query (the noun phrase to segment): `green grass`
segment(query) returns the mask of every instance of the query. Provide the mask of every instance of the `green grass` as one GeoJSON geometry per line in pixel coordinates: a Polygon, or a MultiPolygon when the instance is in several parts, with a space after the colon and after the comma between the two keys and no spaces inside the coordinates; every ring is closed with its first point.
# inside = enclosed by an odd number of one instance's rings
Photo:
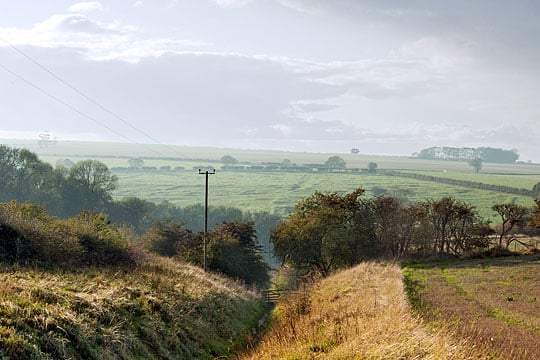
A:
{"type": "MultiPolygon", "coordinates": [[[[216,174],[209,177],[209,202],[213,205],[221,205],[241,208],[245,210],[268,211],[285,216],[301,199],[309,196],[316,191],[326,191],[349,192],[358,187],[366,189],[366,196],[372,196],[371,192],[375,187],[387,189],[389,193],[399,195],[403,194],[408,201],[422,201],[428,199],[438,199],[445,196],[451,196],[475,205],[482,216],[496,220],[496,214],[490,209],[493,204],[507,202],[515,202],[529,207],[533,207],[533,200],[528,197],[442,184],[412,179],[357,173],[297,173],[275,172],[223,172],[218,169],[216,174]]],[[[181,206],[204,202],[205,178],[194,171],[174,172],[116,172],[119,179],[119,186],[114,195],[118,198],[133,195],[155,202],[159,202],[166,199],[181,206]]]]}
{"type": "Polygon", "coordinates": [[[406,172],[417,173],[425,175],[458,180],[471,181],[493,185],[508,186],[516,188],[528,189],[528,190],[532,189],[534,185],[540,182],[540,174],[488,174],[484,173],[474,174],[469,174],[461,172],[421,171],[416,171],[408,171],[406,172]]]}

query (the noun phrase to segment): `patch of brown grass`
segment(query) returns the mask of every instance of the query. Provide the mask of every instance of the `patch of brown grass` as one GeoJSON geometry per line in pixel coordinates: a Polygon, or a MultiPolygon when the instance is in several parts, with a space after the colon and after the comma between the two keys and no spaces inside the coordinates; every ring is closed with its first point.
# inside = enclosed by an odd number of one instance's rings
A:
{"type": "Polygon", "coordinates": [[[398,265],[383,263],[364,263],[354,268],[340,272],[317,283],[310,289],[294,293],[282,301],[274,311],[275,322],[268,334],[253,351],[238,358],[245,359],[429,359],[455,359],[482,358],[484,354],[461,341],[457,342],[446,334],[429,330],[420,319],[411,312],[405,295],[401,271],[398,265]]]}
{"type": "Polygon", "coordinates": [[[540,359],[540,280],[540,255],[483,260],[473,260],[426,266],[405,268],[409,282],[413,284],[413,301],[423,316],[437,326],[451,329],[478,346],[491,349],[501,359],[540,359]]]}

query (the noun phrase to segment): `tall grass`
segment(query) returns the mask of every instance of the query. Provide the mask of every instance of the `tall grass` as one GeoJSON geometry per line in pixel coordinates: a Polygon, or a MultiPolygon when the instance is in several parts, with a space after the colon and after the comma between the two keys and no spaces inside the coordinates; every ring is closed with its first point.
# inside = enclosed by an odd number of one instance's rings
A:
{"type": "Polygon", "coordinates": [[[137,267],[127,268],[115,266],[86,268],[77,270],[42,270],[32,267],[0,264],[0,281],[3,285],[0,289],[0,358],[19,359],[209,359],[230,354],[242,345],[246,337],[265,311],[265,306],[259,302],[257,295],[238,284],[219,276],[205,273],[199,268],[165,259],[149,257],[139,260],[137,267]]]}
{"type": "Polygon", "coordinates": [[[267,335],[251,352],[238,357],[240,359],[389,359],[459,359],[484,358],[486,354],[444,333],[430,331],[418,317],[412,314],[406,299],[400,269],[396,264],[378,263],[364,263],[354,268],[340,272],[317,283],[310,289],[293,293],[279,304],[275,309],[273,315],[275,322],[267,335]]]}

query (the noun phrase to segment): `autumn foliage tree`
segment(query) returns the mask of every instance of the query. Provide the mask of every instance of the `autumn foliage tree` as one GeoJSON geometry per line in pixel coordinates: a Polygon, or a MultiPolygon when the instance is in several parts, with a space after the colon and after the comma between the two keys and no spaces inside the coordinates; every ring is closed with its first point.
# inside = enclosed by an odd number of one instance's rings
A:
{"type": "Polygon", "coordinates": [[[338,268],[352,265],[372,255],[374,251],[374,238],[371,211],[366,201],[361,198],[365,189],[359,188],[349,194],[327,193],[316,192],[296,205],[293,213],[284,221],[275,227],[271,234],[271,240],[274,246],[274,253],[283,260],[291,263],[296,267],[305,271],[316,271],[325,277],[332,271],[338,268]]]}

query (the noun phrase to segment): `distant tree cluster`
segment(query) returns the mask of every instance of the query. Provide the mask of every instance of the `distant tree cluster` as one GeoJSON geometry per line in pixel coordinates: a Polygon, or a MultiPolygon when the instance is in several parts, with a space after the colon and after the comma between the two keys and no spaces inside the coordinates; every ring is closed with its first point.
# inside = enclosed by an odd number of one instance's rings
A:
{"type": "Polygon", "coordinates": [[[473,148],[463,147],[459,148],[453,147],[431,147],[420,151],[417,156],[421,159],[440,160],[467,161],[471,161],[475,159],[480,159],[485,162],[496,163],[514,163],[519,159],[519,155],[516,149],[509,150],[487,147],[473,148]]]}
{"type": "Polygon", "coordinates": [[[48,211],[55,215],[64,216],[74,215],[83,210],[91,210],[97,212],[103,212],[112,201],[112,191],[116,188],[117,179],[102,162],[94,160],[81,160],[75,164],[71,163],[69,169],[63,165],[68,162],[61,163],[55,168],[47,163],[40,160],[36,154],[26,149],[18,149],[0,145],[0,201],[8,201],[15,200],[23,202],[28,201],[44,205],[48,211]]]}
{"type": "Polygon", "coordinates": [[[288,218],[274,228],[271,235],[275,253],[285,262],[290,264],[302,271],[315,271],[325,276],[336,269],[353,265],[365,259],[382,257],[389,258],[413,257],[418,258],[443,254],[454,256],[468,255],[488,250],[492,245],[491,236],[497,234],[497,249],[507,249],[513,241],[518,241],[514,235],[515,231],[529,219],[531,224],[537,224],[539,204],[530,218],[527,208],[516,204],[496,204],[492,209],[501,216],[501,223],[495,229],[479,216],[474,206],[450,197],[408,204],[404,204],[399,198],[383,194],[370,199],[363,198],[364,190],[360,188],[351,193],[342,195],[335,193],[316,193],[298,203],[288,218]]]}

